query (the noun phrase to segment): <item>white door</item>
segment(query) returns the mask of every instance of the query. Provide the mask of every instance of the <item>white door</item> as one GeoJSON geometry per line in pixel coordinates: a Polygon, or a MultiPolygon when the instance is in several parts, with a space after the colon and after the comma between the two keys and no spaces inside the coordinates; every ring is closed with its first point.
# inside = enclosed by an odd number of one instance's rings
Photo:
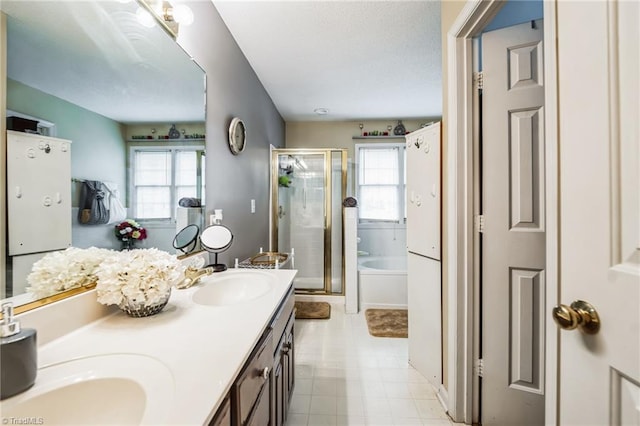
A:
{"type": "MultiPolygon", "coordinates": [[[[606,2],[557,2],[559,165],[559,235],[560,287],[559,302],[568,305],[579,299],[591,303],[599,315],[601,326],[596,334],[585,334],[580,328],[560,331],[559,360],[558,423],[562,425],[639,425],[640,421],[640,177],[640,85],[640,3],[636,1],[606,2]]],[[[555,333],[554,324],[549,323],[549,332],[555,333]]]]}
{"type": "Polygon", "coordinates": [[[544,148],[544,119],[543,38],[542,20],[485,33],[482,37],[482,62],[484,86],[482,93],[482,213],[485,227],[481,235],[481,304],[481,357],[483,361],[483,373],[480,380],[481,398],[481,421],[483,425],[513,425],[517,424],[540,425],[544,424],[544,297],[545,293],[544,148]]]}

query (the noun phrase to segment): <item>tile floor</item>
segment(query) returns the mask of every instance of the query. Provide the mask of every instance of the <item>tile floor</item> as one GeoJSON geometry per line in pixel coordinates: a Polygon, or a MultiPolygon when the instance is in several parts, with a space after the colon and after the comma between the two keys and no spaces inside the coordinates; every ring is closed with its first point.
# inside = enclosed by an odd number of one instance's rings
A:
{"type": "Polygon", "coordinates": [[[316,425],[452,425],[436,397],[432,387],[425,378],[408,364],[408,354],[407,339],[395,338],[377,338],[369,335],[363,311],[353,315],[344,313],[343,305],[337,303],[332,304],[331,320],[296,320],[295,343],[296,383],[288,415],[287,426],[316,425]]]}

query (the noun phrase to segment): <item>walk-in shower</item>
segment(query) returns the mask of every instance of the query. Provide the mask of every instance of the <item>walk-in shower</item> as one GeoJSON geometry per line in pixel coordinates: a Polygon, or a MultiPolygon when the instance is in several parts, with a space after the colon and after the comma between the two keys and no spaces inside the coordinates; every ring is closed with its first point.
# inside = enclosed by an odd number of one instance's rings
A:
{"type": "Polygon", "coordinates": [[[299,271],[294,281],[295,290],[299,293],[332,294],[343,294],[344,269],[343,264],[343,217],[342,202],[346,193],[347,151],[340,149],[273,149],[271,161],[271,184],[272,188],[271,199],[272,208],[271,215],[271,251],[290,252],[295,249],[295,268],[299,271]]]}

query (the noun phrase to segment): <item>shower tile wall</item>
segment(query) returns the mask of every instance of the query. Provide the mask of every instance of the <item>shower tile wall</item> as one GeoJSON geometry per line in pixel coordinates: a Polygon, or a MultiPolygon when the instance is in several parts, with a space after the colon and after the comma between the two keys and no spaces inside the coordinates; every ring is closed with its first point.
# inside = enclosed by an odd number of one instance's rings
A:
{"type": "Polygon", "coordinates": [[[360,239],[358,246],[358,250],[367,252],[371,256],[406,256],[406,226],[403,224],[367,224],[358,226],[358,236],[360,239]]]}

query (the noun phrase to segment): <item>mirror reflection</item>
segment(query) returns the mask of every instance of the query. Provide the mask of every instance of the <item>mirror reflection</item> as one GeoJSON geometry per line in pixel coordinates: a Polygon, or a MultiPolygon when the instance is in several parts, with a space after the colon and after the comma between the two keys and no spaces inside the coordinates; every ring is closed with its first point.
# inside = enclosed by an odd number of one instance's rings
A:
{"type": "Polygon", "coordinates": [[[92,246],[117,250],[154,247],[176,253],[173,242],[177,232],[191,224],[201,227],[204,208],[204,139],[205,135],[204,72],[159,25],[145,26],[138,20],[140,6],[134,1],[97,1],[67,2],[2,0],[0,8],[7,17],[6,49],[7,55],[7,169],[18,170],[15,175],[7,176],[8,255],[5,260],[5,288],[0,289],[0,298],[19,296],[16,305],[33,300],[33,296],[26,293],[27,279],[33,264],[49,253],[69,247],[87,248],[92,246]],[[200,199],[199,207],[180,207],[177,201],[185,197],[200,199]],[[38,202],[24,203],[30,196],[38,202]],[[55,187],[50,185],[55,179],[60,183],[55,187]]]}

